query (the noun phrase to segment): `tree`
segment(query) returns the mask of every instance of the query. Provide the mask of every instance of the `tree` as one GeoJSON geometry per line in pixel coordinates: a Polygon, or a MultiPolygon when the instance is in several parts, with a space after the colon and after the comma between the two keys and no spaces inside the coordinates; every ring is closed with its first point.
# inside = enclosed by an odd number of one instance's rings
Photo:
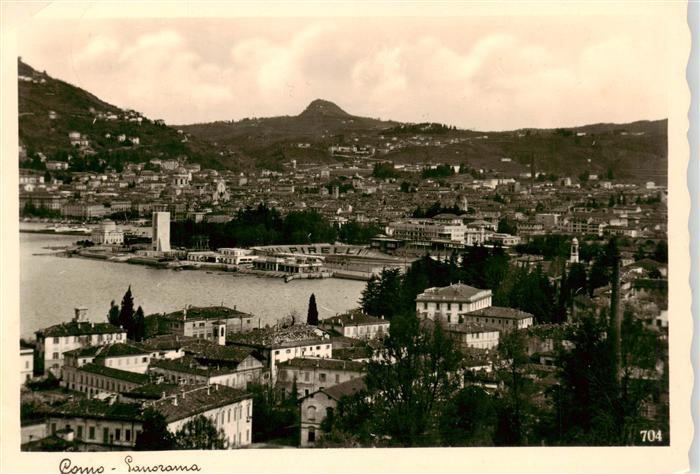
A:
{"type": "Polygon", "coordinates": [[[396,171],[392,162],[381,162],[375,164],[373,168],[372,176],[378,179],[389,179],[398,177],[398,173],[396,171]]]}
{"type": "Polygon", "coordinates": [[[263,442],[271,440],[285,440],[286,444],[298,445],[299,430],[298,425],[298,406],[296,402],[296,394],[286,397],[284,393],[275,390],[272,386],[252,384],[248,387],[248,391],[253,394],[253,407],[252,438],[253,442],[263,442]]]}
{"type": "Polygon", "coordinates": [[[402,278],[398,269],[384,269],[379,279],[374,278],[368,281],[367,285],[361,296],[361,304],[364,311],[369,314],[378,317],[383,316],[389,319],[398,311],[402,308],[401,301],[401,288],[402,278]]]}
{"type": "Polygon", "coordinates": [[[312,293],[309,300],[307,316],[307,324],[314,326],[317,326],[319,322],[318,316],[319,316],[316,303],[315,294],[312,293]]]}
{"type": "Polygon", "coordinates": [[[226,445],[225,435],[222,429],[217,429],[210,419],[202,415],[200,415],[188,421],[179,429],[175,435],[175,443],[179,449],[224,449],[226,445]]]}
{"type": "Polygon", "coordinates": [[[492,446],[496,417],[495,405],[491,395],[481,388],[476,386],[468,386],[461,390],[447,402],[440,415],[440,428],[441,444],[451,446],[492,446]]]}
{"type": "Polygon", "coordinates": [[[653,258],[658,261],[664,263],[668,263],[668,245],[666,241],[659,241],[656,245],[654,251],[653,258]]]}
{"type": "Polygon", "coordinates": [[[173,450],[176,446],[175,439],[168,429],[165,417],[158,411],[153,408],[147,408],[143,414],[143,429],[136,439],[135,446],[135,450],[141,451],[173,450]]]}
{"type": "Polygon", "coordinates": [[[134,303],[130,285],[124,295],[122,300],[121,307],[119,315],[119,324],[122,328],[126,330],[127,334],[131,333],[133,331],[134,315],[134,303]]]}
{"type": "Polygon", "coordinates": [[[497,409],[497,420],[494,443],[500,446],[517,446],[526,445],[532,416],[531,395],[532,383],[526,376],[526,370],[525,366],[529,361],[526,350],[526,341],[522,332],[516,330],[505,334],[502,338],[497,349],[498,359],[494,366],[497,376],[503,387],[499,394],[497,409]]]}
{"type": "Polygon", "coordinates": [[[139,306],[135,314],[133,322],[132,331],[130,338],[135,341],[139,342],[143,340],[145,336],[145,318],[143,310],[141,306],[139,306]]]}
{"type": "Polygon", "coordinates": [[[450,339],[446,337],[439,324],[428,320],[422,328],[414,312],[397,314],[392,320],[389,335],[368,365],[366,379],[367,391],[371,400],[370,408],[372,429],[375,434],[389,437],[393,443],[405,446],[428,445],[435,440],[431,431],[437,422],[439,405],[453,395],[459,383],[458,370],[461,357],[450,339]]]}
{"type": "Polygon", "coordinates": [[[517,227],[516,223],[509,219],[505,217],[499,220],[498,224],[497,233],[503,233],[513,235],[517,235],[517,227]]]}
{"type": "Polygon", "coordinates": [[[120,326],[120,310],[118,305],[116,305],[113,299],[110,303],[110,308],[108,314],[108,322],[115,326],[120,326]]]}

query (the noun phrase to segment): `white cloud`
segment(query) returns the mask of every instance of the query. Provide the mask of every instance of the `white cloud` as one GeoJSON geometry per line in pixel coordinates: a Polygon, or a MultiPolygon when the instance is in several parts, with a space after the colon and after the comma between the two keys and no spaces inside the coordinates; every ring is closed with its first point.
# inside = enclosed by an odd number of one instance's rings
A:
{"type": "Polygon", "coordinates": [[[664,117],[666,112],[664,28],[644,21],[612,22],[606,27],[582,20],[565,29],[557,22],[538,21],[535,29],[526,20],[520,26],[504,27],[495,22],[487,26],[463,19],[409,27],[401,21],[366,23],[316,20],[291,24],[259,19],[237,29],[234,21],[229,28],[200,28],[192,23],[160,22],[152,26],[115,23],[107,28],[88,23],[75,28],[72,56],[56,55],[54,45],[64,32],[42,29],[23,44],[29,51],[26,58],[60,78],[71,81],[116,105],[138,109],[153,117],[177,123],[298,113],[314,97],[336,101],[351,113],[409,121],[434,120],[479,129],[502,129],[533,126],[551,126],[664,117]]]}

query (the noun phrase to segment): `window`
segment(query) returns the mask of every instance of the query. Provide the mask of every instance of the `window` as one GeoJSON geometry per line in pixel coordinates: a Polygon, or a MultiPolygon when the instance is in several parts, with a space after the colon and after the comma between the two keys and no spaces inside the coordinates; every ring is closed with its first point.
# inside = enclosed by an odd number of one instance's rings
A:
{"type": "Polygon", "coordinates": [[[320,346],[316,346],[316,350],[320,350],[322,348],[320,346]]]}
{"type": "Polygon", "coordinates": [[[78,439],[82,439],[83,437],[83,428],[82,426],[78,426],[77,429],[77,437],[78,439]]]}
{"type": "Polygon", "coordinates": [[[305,396],[308,396],[309,395],[309,391],[310,390],[306,389],[304,391],[305,396]]]}
{"type": "Polygon", "coordinates": [[[326,374],[324,373],[320,373],[319,376],[319,381],[321,382],[325,382],[326,380],[326,374]]]}
{"type": "Polygon", "coordinates": [[[312,405],[307,408],[307,420],[310,421],[315,421],[316,419],[316,407],[312,405]]]}
{"type": "Polygon", "coordinates": [[[120,440],[121,430],[119,429],[115,429],[115,438],[116,440],[120,440]]]}
{"type": "Polygon", "coordinates": [[[315,429],[314,427],[310,427],[308,433],[308,442],[311,443],[315,443],[315,429]]]}
{"type": "Polygon", "coordinates": [[[55,434],[56,430],[56,425],[57,424],[53,423],[51,425],[51,433],[54,434],[55,434]]]}
{"type": "Polygon", "coordinates": [[[340,374],[335,374],[335,382],[336,384],[339,383],[340,379],[340,374]]]}
{"type": "Polygon", "coordinates": [[[109,442],[109,429],[107,428],[103,428],[103,443],[106,444],[109,442]]]}
{"type": "Polygon", "coordinates": [[[53,342],[54,344],[58,344],[59,342],[59,337],[53,337],[53,342]]]}
{"type": "Polygon", "coordinates": [[[146,363],[147,361],[148,363],[148,357],[143,357],[142,360],[142,362],[146,363]]]}
{"type": "Polygon", "coordinates": [[[425,302],[423,304],[423,309],[427,309],[428,308],[428,304],[429,303],[425,302]]]}
{"type": "Polygon", "coordinates": [[[52,359],[58,359],[59,357],[59,353],[57,352],[53,352],[52,357],[52,359]]]}
{"type": "Polygon", "coordinates": [[[459,311],[462,311],[463,307],[463,304],[461,303],[459,303],[459,311]]]}
{"type": "Polygon", "coordinates": [[[94,426],[90,426],[88,432],[88,439],[95,439],[95,428],[94,426]]]}
{"type": "Polygon", "coordinates": [[[448,311],[451,310],[451,303],[447,303],[447,309],[448,311]]]}
{"type": "Polygon", "coordinates": [[[304,379],[307,383],[310,379],[310,373],[308,372],[304,372],[304,379]]]}

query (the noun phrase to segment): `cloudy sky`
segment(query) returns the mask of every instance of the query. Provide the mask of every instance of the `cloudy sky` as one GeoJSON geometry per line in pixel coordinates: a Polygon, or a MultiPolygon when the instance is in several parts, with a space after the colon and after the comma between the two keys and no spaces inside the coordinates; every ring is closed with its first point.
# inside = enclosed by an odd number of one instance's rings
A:
{"type": "Polygon", "coordinates": [[[649,13],[620,15],[551,15],[412,18],[297,18],[101,20],[39,20],[28,22],[20,28],[19,53],[31,66],[81,87],[118,106],[138,110],[153,118],[162,118],[173,124],[297,114],[314,98],[328,99],[355,115],[407,121],[437,121],[478,130],[501,130],[525,127],[550,127],[665,118],[667,113],[665,23],[649,13]]]}

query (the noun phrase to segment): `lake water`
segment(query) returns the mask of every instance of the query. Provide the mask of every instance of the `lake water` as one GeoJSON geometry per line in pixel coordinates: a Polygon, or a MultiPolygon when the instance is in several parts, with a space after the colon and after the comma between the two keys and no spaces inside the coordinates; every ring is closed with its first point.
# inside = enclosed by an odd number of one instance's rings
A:
{"type": "Polygon", "coordinates": [[[200,271],[176,271],[159,269],[138,265],[80,258],[68,258],[37,254],[54,252],[46,248],[70,245],[84,237],[44,234],[22,233],[20,237],[20,332],[23,337],[33,336],[34,331],[51,325],[70,320],[76,306],[87,306],[90,319],[96,322],[105,320],[112,299],[119,304],[128,286],[131,285],[135,306],[142,306],[146,314],[175,311],[188,306],[225,305],[258,316],[263,326],[287,315],[294,309],[305,321],[310,294],[315,293],[320,319],[357,307],[361,292],[365,286],[365,282],[330,278],[322,280],[301,280],[285,283],[283,279],[200,271]]]}

